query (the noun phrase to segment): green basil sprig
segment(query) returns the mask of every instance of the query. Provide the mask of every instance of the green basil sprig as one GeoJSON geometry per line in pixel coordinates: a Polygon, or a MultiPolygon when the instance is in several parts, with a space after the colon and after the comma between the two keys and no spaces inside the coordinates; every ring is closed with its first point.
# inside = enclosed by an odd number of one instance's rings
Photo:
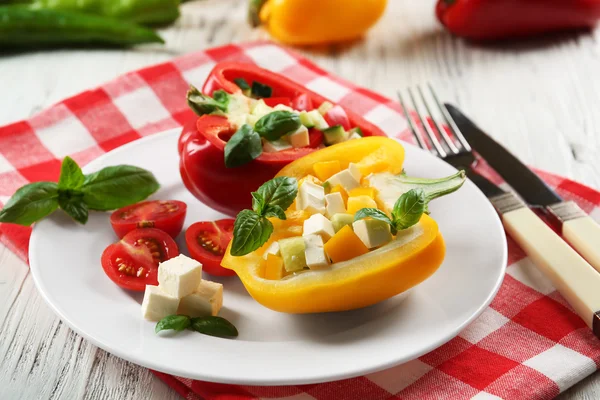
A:
{"type": "Polygon", "coordinates": [[[86,176],[74,160],[66,156],[61,165],[61,171],[58,183],[50,182],[37,182],[26,185],[17,190],[0,212],[0,222],[11,223],[28,226],[44,218],[60,208],[79,223],[83,224],[87,223],[89,210],[111,210],[123,207],[143,200],[159,189],[159,185],[152,173],[141,168],[127,165],[111,166],[86,176]]]}
{"type": "Polygon", "coordinates": [[[410,188],[398,198],[391,213],[391,218],[383,212],[375,208],[364,208],[357,211],[354,220],[357,221],[366,218],[371,218],[383,221],[390,225],[392,234],[396,235],[398,231],[410,228],[418,223],[424,213],[429,213],[428,208],[429,202],[437,198],[453,192],[459,189],[463,184],[465,180],[465,175],[464,171],[460,171],[452,176],[440,179],[414,178],[408,177],[404,172],[396,178],[402,181],[406,188],[410,188]]]}
{"type": "Polygon", "coordinates": [[[243,124],[225,145],[224,154],[224,160],[226,168],[232,168],[239,167],[248,163],[260,156],[263,151],[262,142],[258,133],[248,124],[243,124]]]}
{"type": "Polygon", "coordinates": [[[171,315],[160,320],[155,327],[155,333],[158,333],[164,330],[172,330],[179,332],[187,329],[211,336],[222,337],[237,337],[238,333],[237,328],[230,322],[224,318],[216,316],[210,316],[193,318],[183,315],[171,315]]]}
{"type": "Polygon", "coordinates": [[[273,225],[266,217],[276,217],[283,220],[286,220],[285,210],[290,207],[297,195],[298,191],[298,184],[296,178],[284,177],[277,177],[263,184],[257,191],[252,193],[253,203],[253,210],[242,210],[238,215],[234,224],[231,252],[232,256],[242,256],[251,253],[259,248],[267,242],[273,231],[273,225]]]}
{"type": "Polygon", "coordinates": [[[202,93],[194,86],[190,85],[190,88],[187,93],[187,105],[199,116],[212,113],[217,111],[226,112],[229,100],[229,95],[225,92],[221,90],[213,92],[213,98],[202,93]]]}
{"type": "Polygon", "coordinates": [[[265,138],[270,141],[278,140],[284,135],[295,131],[302,125],[298,114],[283,110],[279,110],[270,113],[260,118],[256,123],[254,129],[260,136],[265,138]]]}

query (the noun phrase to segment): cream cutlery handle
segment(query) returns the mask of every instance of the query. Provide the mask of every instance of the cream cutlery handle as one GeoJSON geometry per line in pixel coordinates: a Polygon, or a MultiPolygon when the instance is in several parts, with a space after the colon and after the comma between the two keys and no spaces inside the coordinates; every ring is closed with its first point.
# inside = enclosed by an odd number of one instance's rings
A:
{"type": "Polygon", "coordinates": [[[508,212],[502,215],[504,225],[507,231],[511,236],[525,251],[539,269],[550,279],[554,286],[565,298],[583,320],[593,329],[596,336],[600,337],[600,324],[597,320],[596,312],[600,311],[600,274],[596,271],[574,250],[564,241],[533,212],[527,207],[508,212]]]}
{"type": "Polygon", "coordinates": [[[590,217],[586,216],[581,218],[572,219],[563,223],[562,234],[573,247],[600,273],[600,225],[590,217]]]}

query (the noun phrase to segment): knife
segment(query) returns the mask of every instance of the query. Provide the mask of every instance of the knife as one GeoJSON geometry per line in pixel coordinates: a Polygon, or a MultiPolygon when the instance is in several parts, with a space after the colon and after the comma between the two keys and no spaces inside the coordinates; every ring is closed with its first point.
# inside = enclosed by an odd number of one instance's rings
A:
{"type": "Polygon", "coordinates": [[[600,273],[600,226],[575,203],[571,201],[565,201],[542,181],[539,177],[501,145],[494,140],[476,125],[457,108],[450,104],[445,104],[446,108],[458,128],[470,144],[486,161],[493,169],[497,171],[510,186],[531,206],[540,207],[553,216],[562,224],[562,236],[600,273]]]}

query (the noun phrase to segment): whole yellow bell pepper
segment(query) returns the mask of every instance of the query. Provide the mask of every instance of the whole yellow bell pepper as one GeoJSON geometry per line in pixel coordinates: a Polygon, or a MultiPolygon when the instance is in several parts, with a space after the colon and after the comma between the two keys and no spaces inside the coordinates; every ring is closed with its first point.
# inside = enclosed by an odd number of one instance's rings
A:
{"type": "Polygon", "coordinates": [[[360,37],[379,20],[383,13],[387,4],[387,0],[261,0],[250,0],[250,20],[255,25],[263,24],[274,37],[284,43],[295,45],[309,45],[340,42],[356,39],[360,37]]]}
{"type": "MultiPolygon", "coordinates": [[[[424,214],[418,224],[406,230],[399,232],[395,240],[380,248],[350,260],[333,264],[328,270],[309,271],[275,281],[263,278],[264,252],[272,242],[288,236],[290,231],[294,231],[293,235],[302,235],[302,223],[306,217],[302,211],[290,211],[286,212],[288,219],[284,221],[273,219],[274,232],[269,241],[258,250],[241,257],[231,256],[229,247],[222,262],[222,266],[235,271],[252,297],[261,304],[273,310],[288,313],[309,313],[351,310],[375,304],[405,291],[424,281],[438,269],[444,259],[445,245],[435,220],[424,214]]],[[[338,160],[343,168],[347,168],[350,162],[356,163],[365,171],[374,169],[378,172],[390,172],[396,174],[401,171],[404,158],[404,149],[399,143],[389,138],[369,137],[345,142],[315,152],[295,161],[282,169],[277,176],[287,176],[299,179],[313,173],[313,165],[318,162],[338,160]]]]}

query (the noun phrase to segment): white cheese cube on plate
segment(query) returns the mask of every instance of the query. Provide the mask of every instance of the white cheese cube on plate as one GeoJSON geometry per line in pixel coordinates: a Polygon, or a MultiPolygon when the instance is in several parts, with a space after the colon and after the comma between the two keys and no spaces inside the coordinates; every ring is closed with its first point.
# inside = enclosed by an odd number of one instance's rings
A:
{"type": "Polygon", "coordinates": [[[310,144],[309,133],[308,128],[302,125],[296,130],[296,131],[288,135],[288,139],[291,144],[294,148],[300,148],[308,146],[310,144]]]}
{"type": "Polygon", "coordinates": [[[157,286],[147,285],[146,287],[142,304],[142,316],[147,320],[154,321],[158,321],[167,316],[177,314],[177,312],[180,300],[176,297],[171,296],[163,291],[157,286]]]}
{"type": "Polygon", "coordinates": [[[263,257],[266,260],[269,254],[272,254],[278,256],[280,253],[280,249],[279,242],[276,241],[272,243],[271,244],[265,251],[263,257]]]}
{"type": "Polygon", "coordinates": [[[263,150],[268,153],[278,152],[280,151],[287,150],[293,148],[292,144],[283,138],[278,140],[273,141],[269,141],[265,139],[263,139],[263,150]]]}
{"type": "Polygon", "coordinates": [[[313,213],[325,213],[326,209],[325,204],[325,191],[323,187],[307,180],[300,186],[297,198],[297,210],[306,210],[313,213]]]}
{"type": "Polygon", "coordinates": [[[312,270],[323,269],[329,267],[329,262],[324,250],[324,245],[322,237],[319,235],[312,234],[303,236],[305,244],[305,253],[306,263],[308,267],[312,270]]]}
{"type": "Polygon", "coordinates": [[[358,221],[357,221],[352,224],[354,232],[365,245],[367,248],[372,249],[381,246],[391,241],[392,237],[389,224],[383,221],[372,219],[363,219],[358,221]]]}
{"type": "Polygon", "coordinates": [[[179,299],[194,292],[200,283],[202,275],[202,264],[182,254],[160,264],[158,271],[158,280],[161,290],[170,295],[179,299]]]}
{"type": "Polygon", "coordinates": [[[348,192],[355,188],[360,187],[360,181],[362,176],[358,168],[354,163],[350,163],[348,168],[333,175],[327,181],[332,187],[340,185],[348,192]]]}
{"type": "Polygon", "coordinates": [[[321,236],[322,240],[326,243],[335,233],[335,232],[331,221],[321,214],[315,214],[303,222],[303,236],[313,235],[317,235],[321,236]]]}
{"type": "Polygon", "coordinates": [[[190,316],[191,317],[216,316],[222,307],[223,301],[223,284],[202,280],[195,292],[182,298],[180,301],[177,314],[190,316]]]}
{"type": "Polygon", "coordinates": [[[329,219],[334,215],[338,213],[345,213],[346,209],[342,195],[338,192],[333,193],[325,195],[326,203],[326,214],[329,219]]]}

